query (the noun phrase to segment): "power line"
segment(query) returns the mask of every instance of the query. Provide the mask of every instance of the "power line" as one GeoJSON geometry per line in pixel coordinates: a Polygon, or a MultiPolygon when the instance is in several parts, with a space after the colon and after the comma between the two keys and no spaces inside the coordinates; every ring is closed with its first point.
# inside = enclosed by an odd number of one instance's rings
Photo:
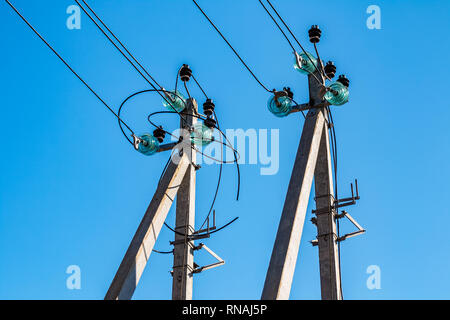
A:
{"type": "Polygon", "coordinates": [[[120,118],[118,114],[116,114],[110,106],[95,92],[87,83],[68,63],[45,39],[27,20],[12,4],[9,0],[5,0],[7,3],[16,13],[28,26],[51,50],[66,66],[93,94],[99,99],[118,120],[122,124],[134,135],[134,131],[120,118]]]}
{"type": "Polygon", "coordinates": [[[150,78],[160,89],[164,89],[163,88],[149,73],[127,48],[118,38],[111,30],[96,13],[89,5],[85,0],[81,0],[93,14],[108,31],[114,38],[124,49],[130,56],[138,65],[150,78]]]}
{"type": "Polygon", "coordinates": [[[199,5],[195,0],[193,0],[194,3],[201,12],[205,17],[218,33],[231,49],[241,62],[243,64],[260,86],[268,92],[272,92],[274,91],[270,90],[265,86],[261,83],[261,82],[252,71],[240,56],[230,43],[224,36],[199,5]]]}
{"type": "Polygon", "coordinates": [[[270,17],[276,25],[285,38],[286,40],[289,44],[293,51],[296,51],[294,47],[289,39],[285,33],[275,19],[266,7],[261,0],[258,0],[259,2],[266,12],[270,17]]]}
{"type": "MultiPolygon", "coordinates": [[[[111,43],[123,56],[133,67],[154,90],[170,105],[173,104],[166,99],[168,98],[161,93],[152,82],[147,79],[147,78],[142,72],[118,46],[111,38],[103,29],[86,9],[82,6],[78,0],[74,1],[80,6],[83,11],[111,43]]],[[[88,6],[84,0],[82,0],[93,14],[100,22],[111,34],[114,38],[118,40],[119,43],[128,53],[129,51],[123,44],[112,32],[93,10],[92,8],[88,6]]],[[[142,66],[139,62],[137,62],[139,66],[143,69],[145,73],[149,74],[142,66]]],[[[185,123],[186,119],[179,115],[185,123]]],[[[130,55],[135,59],[131,52],[130,55]]],[[[159,87],[159,85],[155,80],[155,82],[159,87]]],[[[152,80],[153,78],[149,75],[152,80]]],[[[161,90],[163,88],[160,86],[161,90]]]]}
{"type": "MultiPolygon", "coordinates": [[[[320,73],[321,73],[317,67],[316,65],[309,56],[306,51],[297,39],[294,34],[275,8],[270,1],[271,0],[266,0],[277,16],[286,28],[296,42],[300,47],[310,61],[314,66],[317,72],[320,73]]],[[[321,84],[319,80],[315,77],[317,81],[321,84]]]]}

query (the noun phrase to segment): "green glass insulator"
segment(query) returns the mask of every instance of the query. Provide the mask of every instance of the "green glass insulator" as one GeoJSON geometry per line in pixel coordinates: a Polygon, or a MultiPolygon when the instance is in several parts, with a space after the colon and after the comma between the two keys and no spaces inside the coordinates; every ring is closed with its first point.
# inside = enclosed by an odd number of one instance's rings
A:
{"type": "Polygon", "coordinates": [[[213,129],[210,128],[205,125],[201,122],[199,122],[194,125],[193,130],[191,133],[191,142],[198,146],[205,146],[212,142],[213,140],[213,129]]]}
{"type": "Polygon", "coordinates": [[[275,101],[275,97],[273,95],[268,101],[267,105],[270,112],[274,114],[277,117],[284,117],[288,115],[292,109],[292,101],[289,97],[285,96],[280,97],[276,98],[280,105],[278,107],[275,101]]]}
{"type": "Polygon", "coordinates": [[[149,156],[155,154],[159,149],[160,144],[158,140],[152,135],[147,133],[145,134],[144,134],[139,137],[142,141],[143,142],[140,142],[138,147],[138,151],[145,155],[149,156]]]}
{"type": "Polygon", "coordinates": [[[317,60],[313,55],[309,53],[306,54],[303,52],[299,54],[301,66],[298,65],[296,57],[294,57],[294,69],[295,69],[301,73],[305,74],[314,73],[316,70],[317,64],[317,60]]]}
{"type": "Polygon", "coordinates": [[[182,94],[178,91],[173,91],[175,92],[167,92],[167,93],[171,99],[167,98],[166,96],[164,100],[163,98],[163,106],[169,110],[172,111],[176,110],[174,111],[180,112],[184,110],[186,106],[186,100],[182,94]]]}
{"type": "Polygon", "coordinates": [[[347,87],[345,86],[340,82],[336,81],[337,82],[334,82],[329,86],[330,90],[326,92],[324,98],[332,105],[340,106],[348,102],[349,96],[349,92],[347,87]]]}

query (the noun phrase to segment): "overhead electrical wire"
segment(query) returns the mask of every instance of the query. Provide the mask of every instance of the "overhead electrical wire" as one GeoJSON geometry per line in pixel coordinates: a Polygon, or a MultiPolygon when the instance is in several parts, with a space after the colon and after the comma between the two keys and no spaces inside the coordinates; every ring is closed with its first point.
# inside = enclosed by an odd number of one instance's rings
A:
{"type": "MultiPolygon", "coordinates": [[[[317,67],[316,65],[309,56],[304,48],[301,44],[297,39],[294,34],[281,16],[276,9],[269,0],[266,0],[267,2],[280,20],[291,35],[295,41],[299,46],[305,54],[310,61],[314,66],[316,70],[319,74],[321,73],[317,67]]],[[[320,80],[315,77],[318,82],[322,85],[324,85],[319,81],[320,80]]],[[[260,0],[258,0],[263,6],[264,6],[260,0]]]]}
{"type": "Polygon", "coordinates": [[[118,38],[111,30],[96,13],[88,3],[84,0],[81,1],[86,5],[86,6],[99,21],[108,31],[114,38],[124,49],[129,55],[138,65],[151,80],[161,89],[163,89],[163,88],[149,73],[127,48],[118,38]]]}
{"type": "MultiPolygon", "coordinates": [[[[273,16],[266,7],[261,0],[258,0],[259,2],[266,12],[270,17],[283,35],[286,40],[289,44],[293,51],[296,52],[296,50],[293,45],[291,41],[289,39],[286,34],[273,16]]],[[[315,74],[311,73],[311,74],[315,79],[321,86],[323,85],[321,81],[319,80],[315,74]]],[[[305,53],[309,60],[315,65],[312,61],[310,57],[305,53]]],[[[303,112],[302,113],[304,116],[303,112]]]]}
{"type": "MultiPolygon", "coordinates": [[[[112,36],[123,48],[134,61],[144,72],[160,89],[157,88],[141,71],[107,34],[97,22],[81,4],[78,0],[74,0],[90,19],[115,47],[147,82],[151,85],[153,89],[143,90],[135,93],[126,98],[122,103],[117,114],[113,110],[87,83],[68,63],[44,38],[27,20],[12,4],[9,0],[5,0],[8,4],[16,13],[30,28],[52,51],[66,66],[109,110],[117,118],[121,130],[127,140],[133,145],[133,142],[126,134],[122,126],[123,125],[134,135],[134,131],[120,118],[120,113],[124,104],[132,97],[145,92],[157,92],[166,102],[170,103],[161,92],[168,93],[149,73],[135,57],[131,53],[127,48],[95,12],[84,0],[82,2],[100,22],[112,36]]],[[[210,215],[216,199],[219,188],[222,173],[223,155],[223,150],[221,150],[221,155],[220,168],[218,182],[212,204],[207,216],[202,226],[203,227],[210,215]]],[[[238,173],[238,188],[237,199],[239,198],[240,180],[239,168],[237,155],[237,151],[230,145],[221,142],[221,144],[230,147],[233,151],[238,173]]],[[[223,226],[207,234],[211,234],[222,230],[237,220],[238,216],[231,221],[223,226]]],[[[208,96],[196,79],[193,77],[194,81],[208,100],[208,96]]],[[[169,254],[174,251],[160,251],[153,248],[153,252],[164,254],[169,254]]],[[[229,142],[225,134],[220,129],[217,123],[217,129],[223,136],[229,142]]],[[[174,112],[179,114],[181,118],[185,120],[180,112],[174,110],[174,112]]],[[[189,97],[191,97],[185,82],[184,84],[189,97]]],[[[183,235],[187,242],[187,231],[183,235]]],[[[179,233],[171,228],[165,223],[168,228],[179,234],[179,233]]],[[[200,150],[195,150],[205,156],[200,150]]],[[[217,116],[214,111],[214,115],[217,121],[217,116]]],[[[262,85],[256,77],[254,78],[262,85]]],[[[166,167],[171,159],[169,158],[166,167]]],[[[267,91],[271,91],[263,86],[267,91]]],[[[177,92],[173,93],[178,96],[177,92]]],[[[211,158],[212,159],[217,161],[217,159],[211,158]]],[[[202,119],[201,117],[197,116],[198,118],[202,119]]],[[[252,74],[251,70],[247,67],[252,74]]],[[[178,75],[176,85],[178,81],[178,75]]],[[[246,66],[242,59],[241,60],[246,66]]]]}
{"type": "Polygon", "coordinates": [[[278,28],[285,38],[286,40],[289,44],[293,51],[295,52],[296,50],[291,42],[285,33],[275,19],[266,7],[261,0],[258,0],[259,2],[266,12],[270,17],[278,28]]]}
{"type": "MultiPolygon", "coordinates": [[[[130,56],[129,58],[124,52],[113,40],[99,24],[94,18],[84,7],[78,0],[75,1],[89,18],[97,27],[110,42],[123,56],[133,67],[152,88],[170,105],[171,103],[167,100],[168,98],[162,94],[156,87],[143,73],[134,63],[131,59],[135,60],[137,64],[141,67],[144,72],[149,75],[150,79],[155,81],[156,85],[160,87],[160,90],[163,90],[163,87],[159,85],[149,73],[137,60],[129,51],[113,32],[106,25],[103,21],[87,3],[83,0],[83,2],[92,13],[106,29],[118,42],[130,56]]],[[[186,122],[185,118],[181,117],[184,122],[186,122]]]]}
{"type": "Polygon", "coordinates": [[[193,0],[194,3],[200,11],[213,27],[222,38],[227,44],[238,58],[245,67],[257,82],[262,88],[268,92],[272,93],[273,91],[274,90],[269,90],[256,76],[233,47],[230,43],[216,26],[205,12],[199,5],[195,0],[193,0]]]}
{"type": "MultiPolygon", "coordinates": [[[[134,131],[121,119],[119,115],[114,112],[113,110],[87,83],[68,63],[45,39],[27,20],[12,4],[9,0],[5,0],[7,3],[16,13],[28,26],[47,46],[66,66],[93,94],[97,97],[97,99],[101,101],[103,105],[105,105],[108,109],[118,120],[121,125],[123,124],[134,136],[134,131]]],[[[124,133],[125,137],[127,135],[124,133]]],[[[127,139],[131,142],[128,138],[127,139]]]]}
{"type": "Polygon", "coordinates": [[[192,76],[191,76],[204,95],[206,98],[207,99],[209,99],[207,94],[206,93],[203,89],[202,87],[197,80],[193,74],[192,76]]]}

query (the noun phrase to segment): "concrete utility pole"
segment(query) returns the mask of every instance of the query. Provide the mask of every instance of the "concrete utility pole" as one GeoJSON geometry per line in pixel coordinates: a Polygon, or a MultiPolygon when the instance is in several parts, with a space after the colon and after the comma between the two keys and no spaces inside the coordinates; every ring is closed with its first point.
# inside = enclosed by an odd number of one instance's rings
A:
{"type": "MultiPolygon", "coordinates": [[[[152,251],[155,243],[175,197],[177,197],[176,210],[176,231],[174,244],[173,288],[172,299],[177,300],[192,300],[193,274],[203,271],[206,267],[194,269],[194,244],[193,239],[195,216],[195,182],[196,174],[195,169],[196,151],[191,148],[190,130],[197,120],[194,116],[197,112],[197,102],[193,99],[188,99],[186,108],[182,115],[185,120],[181,119],[181,127],[184,138],[180,144],[172,144],[162,145],[160,149],[162,151],[178,148],[180,153],[175,157],[173,156],[159,184],[151,202],[137,230],[120,266],[106,295],[104,300],[131,299],[152,251]],[[184,148],[178,147],[184,143],[184,148]]],[[[225,263],[221,259],[220,264],[225,263]]]]}
{"type": "Polygon", "coordinates": [[[105,300],[115,300],[122,299],[127,300],[131,299],[146,265],[149,259],[158,236],[185,174],[190,163],[186,155],[183,155],[177,163],[171,161],[159,184],[151,202],[135,234],[120,266],[105,297],[105,300]]]}
{"type": "MultiPolygon", "coordinates": [[[[172,292],[172,300],[191,300],[193,288],[194,254],[194,241],[188,241],[187,236],[195,233],[195,194],[196,168],[192,165],[196,163],[196,151],[190,147],[186,147],[184,151],[190,163],[178,191],[176,207],[176,229],[174,247],[173,281],[172,292]]],[[[193,116],[197,113],[197,105],[196,100],[188,100],[184,118],[185,122],[182,118],[180,127],[184,129],[185,135],[184,140],[188,139],[190,143],[189,129],[196,124],[197,118],[193,116]]]]}
{"type": "MultiPolygon", "coordinates": [[[[272,254],[262,294],[262,300],[288,299],[289,297],[303,229],[313,178],[315,182],[316,205],[318,210],[317,220],[321,286],[322,299],[341,299],[339,267],[337,252],[337,241],[335,219],[333,187],[328,131],[328,122],[326,108],[323,102],[323,87],[309,74],[309,79],[310,109],[306,118],[292,173],[272,254]]],[[[325,81],[322,75],[316,71],[315,76],[321,80],[323,85],[325,81]]]]}

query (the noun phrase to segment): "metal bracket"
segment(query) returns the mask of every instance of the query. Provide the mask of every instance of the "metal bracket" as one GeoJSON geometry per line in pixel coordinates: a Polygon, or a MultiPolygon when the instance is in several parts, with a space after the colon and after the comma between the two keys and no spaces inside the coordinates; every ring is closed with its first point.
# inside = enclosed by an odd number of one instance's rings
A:
{"type": "Polygon", "coordinates": [[[294,53],[296,60],[297,65],[301,70],[302,68],[305,63],[304,61],[295,50],[294,53]]]}
{"type": "Polygon", "coordinates": [[[133,134],[132,136],[133,138],[133,143],[135,150],[139,150],[139,144],[143,143],[143,145],[145,141],[133,134]]]}
{"type": "Polygon", "coordinates": [[[200,273],[203,271],[220,266],[226,263],[225,262],[222,258],[221,258],[203,243],[200,243],[199,246],[195,247],[194,246],[194,250],[198,250],[205,249],[209,254],[215,258],[218,262],[214,263],[201,267],[194,263],[195,269],[191,272],[194,273],[200,273]]]}
{"type": "Polygon", "coordinates": [[[210,238],[210,235],[208,234],[204,234],[202,235],[190,235],[185,238],[187,239],[183,239],[172,241],[170,241],[170,245],[175,245],[182,244],[193,241],[201,239],[210,238]]]}
{"type": "MultiPolygon", "coordinates": [[[[335,217],[336,219],[340,219],[346,217],[358,230],[359,231],[352,232],[340,237],[335,240],[338,242],[340,242],[352,237],[362,234],[366,232],[366,230],[361,227],[346,211],[342,211],[342,214],[336,215],[335,217]]],[[[313,246],[317,246],[319,243],[318,239],[315,239],[310,241],[310,242],[313,246]]],[[[311,220],[315,225],[316,223],[316,218],[312,218],[311,220]]],[[[319,235],[316,237],[322,237],[327,235],[329,234],[325,234],[323,235],[319,235]]]]}
{"type": "MultiPolygon", "coordinates": [[[[161,90],[169,101],[173,103],[175,102],[175,98],[170,94],[169,95],[169,91],[167,91],[163,88],[161,88],[161,90]]],[[[177,96],[175,95],[174,95],[175,97],[177,96]]]]}
{"type": "Polygon", "coordinates": [[[325,107],[329,105],[329,103],[327,102],[321,102],[321,103],[314,105],[309,104],[311,103],[306,103],[292,106],[290,113],[292,113],[304,111],[308,111],[312,109],[320,109],[325,107]]]}
{"type": "Polygon", "coordinates": [[[216,217],[215,210],[213,210],[213,225],[214,226],[210,227],[210,220],[209,215],[206,222],[207,224],[207,228],[205,229],[203,229],[193,232],[194,236],[196,234],[200,234],[206,232],[206,234],[209,234],[209,232],[216,229],[216,217]]]}
{"type": "Polygon", "coordinates": [[[355,197],[353,189],[353,183],[351,183],[351,192],[352,196],[347,198],[339,199],[337,199],[333,202],[335,202],[335,207],[338,208],[356,204],[356,201],[361,199],[360,198],[358,190],[358,184],[357,179],[355,179],[356,197],[355,197]]]}
{"type": "Polygon", "coordinates": [[[345,240],[348,238],[352,237],[365,233],[366,230],[361,227],[350,215],[349,213],[344,210],[343,212],[342,210],[342,214],[336,216],[336,219],[340,219],[344,217],[346,217],[353,225],[357,227],[358,231],[357,231],[350,233],[338,238],[337,241],[340,242],[345,240]]]}

